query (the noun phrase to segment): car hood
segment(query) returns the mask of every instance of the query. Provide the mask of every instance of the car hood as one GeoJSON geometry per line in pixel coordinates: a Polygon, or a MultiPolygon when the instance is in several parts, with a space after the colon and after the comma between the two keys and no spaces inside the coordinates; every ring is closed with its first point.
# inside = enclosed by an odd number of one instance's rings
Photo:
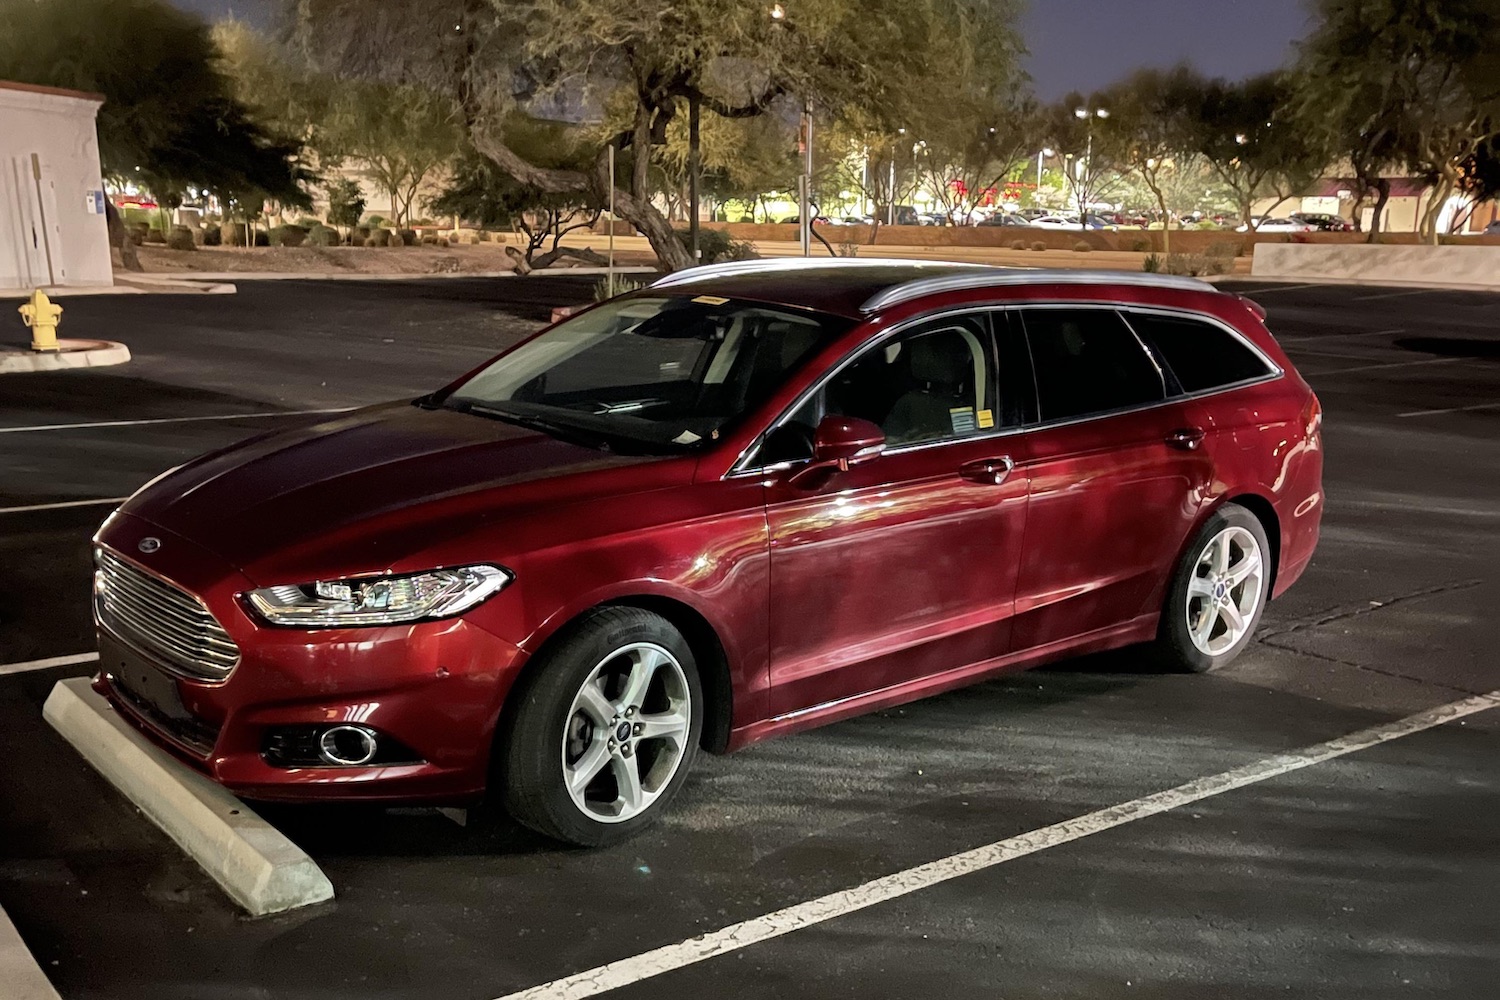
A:
{"type": "Polygon", "coordinates": [[[564,503],[605,492],[626,493],[690,479],[692,463],[682,459],[616,455],[558,440],[541,432],[477,416],[398,403],[364,409],[304,427],[260,436],[196,459],[149,484],[126,502],[122,510],[208,548],[257,581],[290,572],[376,572],[398,568],[402,558],[432,543],[472,529],[477,523],[529,505],[564,503]]]}

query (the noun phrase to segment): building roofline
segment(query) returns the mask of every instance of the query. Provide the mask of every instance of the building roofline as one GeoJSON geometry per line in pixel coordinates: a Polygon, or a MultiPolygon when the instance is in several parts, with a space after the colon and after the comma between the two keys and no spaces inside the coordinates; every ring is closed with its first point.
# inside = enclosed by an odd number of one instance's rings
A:
{"type": "Polygon", "coordinates": [[[0,79],[0,91],[11,91],[86,100],[101,104],[105,102],[106,98],[103,94],[42,85],[30,84],[0,79]]]}

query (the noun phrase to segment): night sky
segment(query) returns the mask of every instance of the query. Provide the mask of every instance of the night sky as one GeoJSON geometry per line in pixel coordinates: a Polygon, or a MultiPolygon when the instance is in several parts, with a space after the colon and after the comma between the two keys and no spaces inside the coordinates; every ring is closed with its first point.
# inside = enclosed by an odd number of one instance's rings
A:
{"type": "MultiPolygon", "coordinates": [[[[1031,54],[1026,64],[1042,100],[1056,99],[1073,89],[1085,92],[1103,87],[1134,69],[1146,65],[1168,66],[1185,59],[1210,75],[1238,78],[1274,68],[1289,58],[1292,42],[1303,35],[1307,21],[1304,0],[1030,0],[1023,31],[1031,54]]],[[[255,23],[262,20],[271,0],[173,0],[177,5],[215,19],[230,13],[255,23]]]]}

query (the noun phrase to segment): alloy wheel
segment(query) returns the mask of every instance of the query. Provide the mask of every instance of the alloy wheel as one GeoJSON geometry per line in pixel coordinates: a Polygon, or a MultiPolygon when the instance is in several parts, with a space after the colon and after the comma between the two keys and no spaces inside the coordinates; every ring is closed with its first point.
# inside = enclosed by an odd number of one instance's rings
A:
{"type": "Polygon", "coordinates": [[[1264,563],[1260,545],[1251,531],[1239,526],[1231,526],[1215,534],[1207,543],[1194,565],[1193,577],[1189,583],[1185,610],[1189,634],[1195,647],[1207,656],[1219,656],[1236,647],[1250,629],[1262,599],[1264,563]]]}
{"type": "Polygon", "coordinates": [[[575,805],[589,818],[602,823],[626,822],[649,809],[671,781],[686,753],[692,708],[689,686],[682,666],[669,650],[652,643],[632,643],[612,652],[593,668],[574,698],[563,734],[561,760],[565,784],[575,805]]]}

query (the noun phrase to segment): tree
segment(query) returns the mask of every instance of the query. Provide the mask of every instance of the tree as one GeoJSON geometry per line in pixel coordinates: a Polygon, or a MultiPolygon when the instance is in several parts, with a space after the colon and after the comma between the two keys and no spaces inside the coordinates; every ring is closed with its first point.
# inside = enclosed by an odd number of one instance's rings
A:
{"type": "MultiPolygon", "coordinates": [[[[566,256],[600,264],[599,254],[562,246],[560,240],[570,232],[592,228],[601,215],[602,206],[575,192],[550,192],[516,180],[473,150],[467,150],[456,165],[446,190],[429,204],[432,209],[444,215],[454,215],[487,226],[509,226],[524,237],[527,244],[517,268],[523,272],[547,267],[566,256]],[[551,247],[542,252],[550,239],[551,247]]],[[[578,129],[561,123],[518,119],[507,124],[507,133],[518,150],[524,150],[530,161],[548,165],[548,169],[573,169],[589,154],[580,148],[578,129]]]]}
{"type": "Polygon", "coordinates": [[[1140,180],[1156,203],[1163,225],[1163,249],[1170,253],[1173,210],[1183,206],[1172,198],[1185,179],[1201,174],[1201,160],[1193,146],[1190,116],[1193,95],[1202,89],[1202,80],[1185,65],[1168,71],[1141,70],[1099,96],[1100,106],[1109,108],[1109,118],[1101,120],[1098,132],[1122,169],[1140,180]]]}
{"type": "Polygon", "coordinates": [[[391,197],[392,220],[398,227],[410,221],[412,205],[424,181],[457,156],[462,135],[454,102],[420,85],[393,85],[377,82],[357,82],[341,86],[326,115],[324,147],[330,158],[350,158],[361,164],[366,175],[391,197]]]}
{"type": "Polygon", "coordinates": [[[673,270],[692,263],[666,218],[650,203],[653,150],[665,143],[669,126],[691,100],[719,118],[750,118],[766,114],[783,98],[831,117],[853,103],[876,109],[890,121],[898,120],[925,86],[1013,67],[1017,48],[1014,0],[995,0],[978,6],[966,0],[825,0],[768,6],[734,0],[502,0],[286,0],[293,30],[303,49],[332,71],[425,84],[457,101],[472,147],[516,180],[549,193],[588,193],[601,202],[615,180],[604,169],[607,145],[628,154],[628,182],[613,195],[617,211],[647,237],[662,263],[673,270]],[[624,111],[624,122],[605,133],[587,170],[546,168],[517,153],[504,128],[516,106],[539,112],[548,102],[576,118],[601,117],[606,107],[624,111]]]}
{"type": "Polygon", "coordinates": [[[1064,160],[1064,176],[1073,202],[1079,213],[1080,229],[1086,230],[1089,207],[1100,201],[1117,186],[1124,171],[1119,149],[1108,141],[1108,134],[1101,131],[1100,126],[1113,112],[1103,103],[1105,95],[1096,94],[1088,98],[1074,91],[1045,111],[1044,127],[1049,143],[1064,160]]]}
{"type": "Polygon", "coordinates": [[[1423,176],[1433,188],[1420,230],[1435,241],[1438,216],[1454,191],[1462,187],[1464,163],[1471,161],[1500,128],[1500,2],[1487,0],[1317,0],[1315,29],[1300,45],[1296,76],[1296,111],[1304,128],[1320,130],[1331,147],[1349,162],[1357,188],[1357,206],[1373,189],[1378,195],[1369,239],[1376,239],[1391,187],[1383,172],[1398,166],[1423,176]]]}
{"type": "Polygon", "coordinates": [[[1276,196],[1278,206],[1302,191],[1327,167],[1330,155],[1318,140],[1319,136],[1305,130],[1290,111],[1291,95],[1290,80],[1282,73],[1269,73],[1236,83],[1215,78],[1184,94],[1185,120],[1191,147],[1201,154],[1231,191],[1244,224],[1254,229],[1253,206],[1258,198],[1276,196]]]}
{"type": "MultiPolygon", "coordinates": [[[[273,198],[297,205],[307,203],[294,162],[298,143],[264,128],[233,95],[231,82],[220,69],[207,25],[161,0],[39,0],[31,3],[9,3],[0,10],[0,78],[102,93],[106,99],[97,119],[102,167],[107,176],[131,179],[163,199],[190,186],[210,190],[224,198],[273,198]]],[[[125,267],[139,268],[113,205],[105,200],[112,242],[120,248],[125,267]]]]}
{"type": "Polygon", "coordinates": [[[365,209],[366,202],[358,183],[351,179],[341,177],[330,182],[325,189],[328,201],[327,222],[335,227],[342,226],[351,229],[359,224],[365,209]]]}
{"type": "Polygon", "coordinates": [[[1039,144],[1038,110],[1030,101],[1013,94],[1000,99],[987,95],[949,106],[946,114],[933,114],[922,134],[922,152],[917,161],[923,178],[946,215],[956,224],[969,225],[980,205],[998,200],[1000,186],[1026,161],[1039,144]]]}

